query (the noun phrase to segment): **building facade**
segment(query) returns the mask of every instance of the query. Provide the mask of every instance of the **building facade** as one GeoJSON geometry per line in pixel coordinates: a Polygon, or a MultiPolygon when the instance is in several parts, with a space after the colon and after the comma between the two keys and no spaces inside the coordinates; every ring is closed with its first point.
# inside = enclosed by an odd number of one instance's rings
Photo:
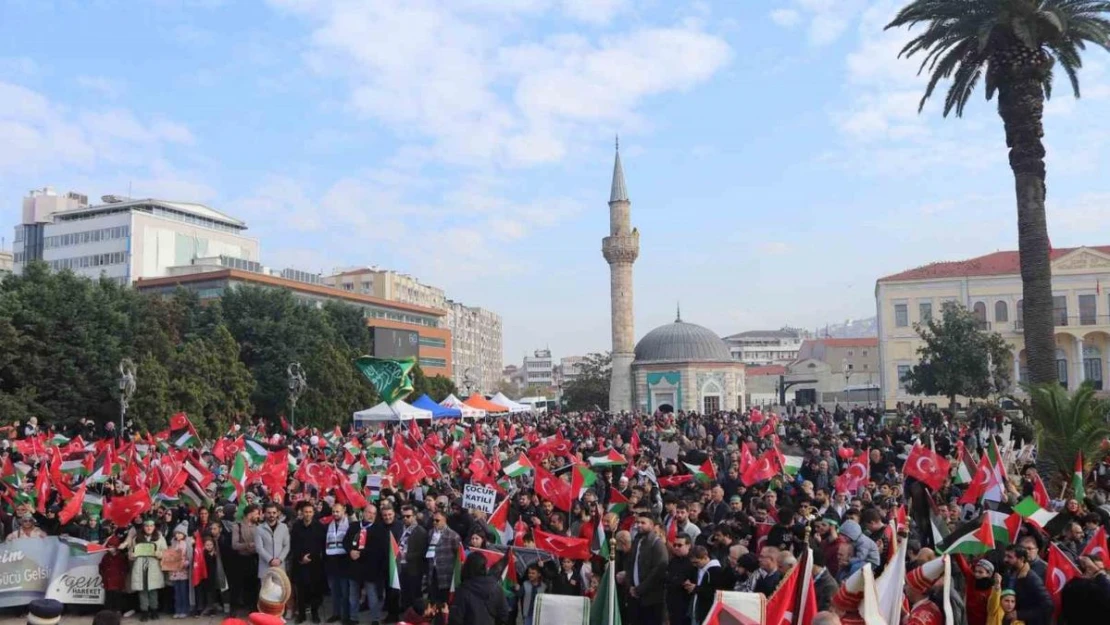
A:
{"type": "Polygon", "coordinates": [[[611,354],[610,412],[632,411],[635,405],[633,397],[632,363],[635,358],[634,347],[635,336],[634,329],[633,265],[639,254],[639,233],[630,223],[631,202],[628,195],[618,144],[615,156],[609,204],[610,234],[602,239],[602,253],[610,269],[612,349],[611,354]]]}
{"type": "Polygon", "coordinates": [[[374,267],[361,267],[342,270],[333,275],[324,277],[324,284],[344,291],[377,297],[381,299],[447,311],[449,305],[443,289],[425,284],[411,275],[374,267]]]}
{"type": "Polygon", "coordinates": [[[180,287],[197,293],[202,300],[219,298],[227,290],[247,286],[287,289],[298,299],[310,305],[320,306],[329,301],[337,301],[361,308],[368,326],[395,329],[416,331],[419,337],[418,355],[421,367],[428,376],[441,375],[450,378],[452,374],[452,343],[450,331],[443,326],[444,311],[395,302],[273,274],[208,265],[197,265],[177,267],[166,277],[138,279],[134,287],[144,292],[170,294],[180,287]]]}
{"type": "Polygon", "coordinates": [[[452,358],[452,378],[458,388],[467,392],[493,392],[502,376],[503,368],[503,334],[501,317],[497,314],[479,307],[471,307],[461,303],[449,300],[445,324],[451,333],[453,341],[452,358]]]}
{"type": "MultiPolygon", "coordinates": [[[[924,400],[944,405],[947,398],[913,396],[907,392],[901,379],[917,361],[916,351],[921,342],[913,326],[940,314],[942,306],[950,302],[962,303],[979,318],[984,328],[998,333],[1013,347],[1012,378],[1016,381],[1027,381],[1023,334],[1022,289],[1018,251],[1002,251],[962,261],[935,263],[878,279],[875,290],[879,332],[879,348],[882,395],[888,408],[899,402],[924,400]]],[[[1052,249],[1051,257],[1057,368],[1060,381],[1069,389],[1074,389],[1089,379],[1099,391],[1105,389],[1110,356],[1110,295],[1100,287],[1104,281],[1110,286],[1110,246],[1052,249]]]]}
{"type": "Polygon", "coordinates": [[[532,386],[537,386],[549,389],[554,387],[554,362],[550,350],[545,349],[534,351],[532,356],[525,356],[521,368],[524,374],[525,388],[532,386]]]}
{"type": "Polygon", "coordinates": [[[779,330],[758,330],[742,332],[724,337],[724,341],[728,345],[733,358],[751,366],[759,366],[773,364],[785,364],[796,360],[803,340],[808,337],[808,333],[794,328],[783,328],[779,330]]]}
{"type": "Polygon", "coordinates": [[[139,279],[168,276],[170,267],[187,265],[197,258],[223,256],[257,263],[260,254],[258,241],[244,236],[245,223],[201,204],[150,199],[133,200],[104,195],[102,204],[90,206],[84,196],[72,192],[58,197],[49,188],[33,192],[23,201],[23,222],[17,227],[13,249],[15,270],[20,273],[27,262],[39,260],[46,262],[54,271],[66,269],[93,279],[106,277],[126,285],[139,279]]]}
{"type": "Polygon", "coordinates": [[[0,250],[0,276],[12,273],[14,269],[14,256],[12,252],[0,250]]]}

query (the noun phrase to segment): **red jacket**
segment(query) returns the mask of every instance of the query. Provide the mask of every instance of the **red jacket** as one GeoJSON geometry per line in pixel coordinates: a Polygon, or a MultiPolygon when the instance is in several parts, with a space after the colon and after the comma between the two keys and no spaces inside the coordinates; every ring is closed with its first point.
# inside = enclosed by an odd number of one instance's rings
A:
{"type": "MultiPolygon", "coordinates": [[[[99,571],[101,575],[105,591],[125,591],[129,572],[129,563],[126,550],[119,550],[115,554],[105,553],[99,565],[99,571]]],[[[118,548],[120,541],[116,536],[112,536],[108,541],[106,546],[118,548]]]]}

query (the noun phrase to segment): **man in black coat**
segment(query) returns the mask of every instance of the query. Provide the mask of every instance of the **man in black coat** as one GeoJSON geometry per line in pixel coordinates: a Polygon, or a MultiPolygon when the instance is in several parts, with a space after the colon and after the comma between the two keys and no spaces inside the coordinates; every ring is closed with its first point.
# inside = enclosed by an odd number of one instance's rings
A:
{"type": "Polygon", "coordinates": [[[290,578],[294,585],[297,614],[295,622],[299,625],[305,621],[306,608],[311,609],[312,623],[320,623],[319,608],[321,604],[325,581],[324,568],[325,527],[315,520],[315,506],[309,502],[303,502],[299,507],[299,518],[294,521],[290,529],[290,550],[289,554],[290,578]]]}
{"type": "Polygon", "coordinates": [[[668,552],[663,540],[656,531],[654,518],[647,512],[642,512],[637,519],[638,532],[627,561],[625,582],[629,587],[629,610],[632,622],[645,625],[662,625],[663,613],[664,592],[668,559],[668,552]]]}
{"type": "Polygon", "coordinates": [[[401,509],[402,532],[398,541],[401,554],[405,560],[401,565],[401,588],[400,611],[404,612],[422,593],[422,583],[427,570],[428,532],[417,522],[415,508],[410,504],[404,504],[401,509]]]}
{"type": "Polygon", "coordinates": [[[384,619],[383,611],[385,595],[385,591],[388,586],[388,575],[389,549],[391,549],[391,533],[386,524],[378,519],[378,510],[373,504],[369,504],[362,510],[362,518],[359,522],[351,524],[344,542],[350,561],[350,582],[349,595],[351,603],[351,616],[353,621],[358,621],[361,591],[365,589],[372,624],[376,625],[384,619]]]}
{"type": "Polygon", "coordinates": [[[1030,567],[1027,552],[1014,544],[1007,547],[1003,562],[1010,575],[1005,586],[1015,591],[1017,603],[1017,617],[1027,625],[1047,625],[1051,622],[1054,606],[1052,599],[1040,577],[1030,567]]]}
{"type": "Polygon", "coordinates": [[[670,556],[667,567],[665,588],[666,598],[666,607],[671,625],[690,625],[690,608],[692,596],[687,590],[685,584],[690,581],[696,581],[696,569],[690,559],[691,542],[687,535],[676,535],[674,545],[670,545],[670,556]]]}
{"type": "Polygon", "coordinates": [[[761,576],[756,582],[753,589],[754,592],[758,592],[769,598],[775,591],[782,579],[782,574],[779,570],[779,564],[778,562],[780,550],[774,547],[765,547],[759,552],[758,561],[761,576]]]}

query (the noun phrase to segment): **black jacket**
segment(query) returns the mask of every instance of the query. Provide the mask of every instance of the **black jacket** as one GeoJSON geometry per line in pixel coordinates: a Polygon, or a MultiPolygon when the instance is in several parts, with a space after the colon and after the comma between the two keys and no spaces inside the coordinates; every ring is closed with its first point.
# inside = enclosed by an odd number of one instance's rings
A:
{"type": "Polygon", "coordinates": [[[291,526],[290,531],[290,550],[288,559],[290,570],[290,577],[293,582],[305,585],[311,588],[322,588],[325,584],[325,578],[323,565],[324,557],[325,528],[317,520],[306,526],[301,520],[295,520],[291,526]],[[307,564],[301,561],[306,554],[311,558],[307,564]]]}
{"type": "Polygon", "coordinates": [[[776,570],[771,574],[764,576],[757,580],[752,591],[764,594],[768,598],[772,595],[778,586],[782,579],[782,573],[776,570]]]}
{"type": "Polygon", "coordinates": [[[344,545],[349,557],[350,551],[359,551],[359,560],[349,560],[349,566],[348,571],[351,578],[361,582],[372,582],[380,584],[386,582],[387,576],[389,550],[391,546],[389,529],[378,520],[366,527],[365,541],[361,549],[359,548],[360,536],[366,524],[362,520],[351,524],[344,541],[344,545]]]}
{"type": "Polygon", "coordinates": [[[643,606],[662,605],[664,598],[664,590],[666,575],[666,570],[669,556],[663,540],[653,532],[646,535],[639,535],[633,544],[626,561],[626,576],[630,585],[636,579],[637,559],[637,551],[639,551],[639,585],[635,587],[637,597],[633,599],[643,606]]]}
{"type": "Polygon", "coordinates": [[[671,558],[668,562],[665,586],[666,604],[669,614],[682,615],[688,614],[692,596],[682,585],[687,581],[696,581],[696,570],[689,558],[671,558]]]}
{"type": "Polygon", "coordinates": [[[497,579],[486,575],[470,578],[461,584],[456,593],[449,614],[448,625],[496,625],[507,621],[508,615],[507,603],[502,589],[497,579]]]}
{"type": "Polygon", "coordinates": [[[560,568],[556,575],[549,586],[547,592],[555,595],[582,596],[582,588],[581,577],[577,569],[573,570],[568,577],[568,573],[560,568]]]}
{"type": "Polygon", "coordinates": [[[1015,577],[1012,581],[1012,587],[1016,594],[1017,600],[1017,617],[1027,625],[1049,625],[1054,611],[1054,604],[1042,580],[1037,574],[1030,570],[1025,577],[1015,577]]]}
{"type": "MultiPolygon", "coordinates": [[[[427,530],[416,524],[408,540],[406,555],[406,563],[404,567],[405,573],[409,575],[425,575],[427,571],[427,565],[426,554],[428,546],[428,534],[427,530]]],[[[405,529],[402,528],[402,535],[405,529]]]]}
{"type": "MultiPolygon", "coordinates": [[[[695,588],[694,595],[698,599],[695,606],[694,623],[703,623],[715,601],[716,591],[721,590],[732,590],[725,587],[727,576],[721,566],[708,568],[703,576],[700,584],[695,588]]],[[[697,581],[697,572],[693,581],[697,581]]]]}

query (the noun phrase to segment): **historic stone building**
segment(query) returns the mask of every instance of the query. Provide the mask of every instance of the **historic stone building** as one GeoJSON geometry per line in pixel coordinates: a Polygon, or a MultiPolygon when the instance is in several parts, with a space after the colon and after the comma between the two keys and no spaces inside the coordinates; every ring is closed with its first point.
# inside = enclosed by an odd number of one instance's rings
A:
{"type": "Polygon", "coordinates": [[[639,254],[639,232],[630,225],[630,212],[631,204],[628,196],[617,143],[609,204],[610,214],[610,236],[604,238],[602,244],[603,255],[610,267],[611,281],[612,368],[610,392],[610,412],[629,411],[633,410],[631,376],[631,368],[634,357],[633,278],[632,267],[639,254]]]}

